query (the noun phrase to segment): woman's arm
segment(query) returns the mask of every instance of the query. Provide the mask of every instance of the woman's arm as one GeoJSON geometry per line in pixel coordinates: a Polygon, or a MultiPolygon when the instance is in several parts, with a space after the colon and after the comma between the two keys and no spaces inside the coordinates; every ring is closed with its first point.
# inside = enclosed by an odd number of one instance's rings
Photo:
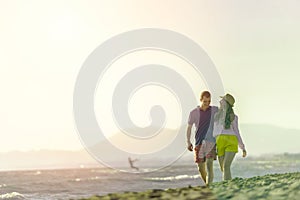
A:
{"type": "Polygon", "coordinates": [[[238,124],[238,117],[239,116],[235,115],[235,118],[233,122],[233,129],[238,139],[239,147],[243,150],[245,150],[245,146],[243,142],[242,138],[239,131],[238,124]]]}

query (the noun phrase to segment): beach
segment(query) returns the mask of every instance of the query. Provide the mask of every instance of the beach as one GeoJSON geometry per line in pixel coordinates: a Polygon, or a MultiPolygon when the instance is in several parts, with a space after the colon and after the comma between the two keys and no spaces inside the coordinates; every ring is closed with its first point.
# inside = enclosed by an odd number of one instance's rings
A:
{"type": "MultiPolygon", "coordinates": [[[[280,155],[275,155],[256,157],[248,157],[244,159],[236,159],[232,166],[232,174],[233,180],[228,182],[222,182],[222,178],[218,162],[214,162],[214,183],[208,188],[202,187],[204,184],[200,177],[196,166],[192,163],[193,161],[183,159],[179,162],[166,168],[149,173],[126,173],[113,169],[101,167],[83,168],[51,169],[16,170],[4,171],[0,171],[0,199],[23,199],[38,200],[61,199],[92,199],[92,195],[96,199],[131,199],[163,199],[224,199],[228,198],[237,199],[295,199],[296,195],[300,196],[297,192],[299,190],[300,154],[282,154],[280,155]]],[[[147,170],[156,169],[155,166],[147,170]]]]}
{"type": "Polygon", "coordinates": [[[101,196],[94,196],[89,198],[79,199],[82,200],[105,200],[146,199],[181,199],[183,200],[188,199],[192,200],[193,199],[234,199],[238,200],[245,199],[283,199],[295,200],[300,198],[300,172],[296,172],[294,173],[274,174],[270,174],[262,176],[257,176],[249,178],[235,178],[229,181],[223,181],[214,183],[208,187],[198,186],[191,186],[173,189],[153,189],[140,192],[133,192],[113,193],[101,196]]]}

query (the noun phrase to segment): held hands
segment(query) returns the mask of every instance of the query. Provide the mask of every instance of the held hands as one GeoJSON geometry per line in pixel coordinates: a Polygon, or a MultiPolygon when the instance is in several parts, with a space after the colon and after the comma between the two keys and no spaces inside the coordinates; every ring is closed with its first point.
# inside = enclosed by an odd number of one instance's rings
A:
{"type": "Polygon", "coordinates": [[[193,147],[192,143],[188,141],[187,148],[189,151],[193,151],[193,147]]]}
{"type": "Polygon", "coordinates": [[[242,157],[246,157],[247,156],[247,152],[244,148],[242,157]]]}

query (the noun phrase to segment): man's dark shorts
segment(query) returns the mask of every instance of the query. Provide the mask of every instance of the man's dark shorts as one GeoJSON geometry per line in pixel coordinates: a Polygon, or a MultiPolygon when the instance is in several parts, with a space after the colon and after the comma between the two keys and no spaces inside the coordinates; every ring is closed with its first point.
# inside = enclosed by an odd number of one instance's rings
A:
{"type": "Polygon", "coordinates": [[[212,142],[204,141],[203,140],[202,144],[195,146],[194,151],[195,155],[194,155],[196,164],[197,163],[200,163],[205,162],[207,158],[213,158],[215,161],[217,157],[216,154],[216,144],[212,142]]]}

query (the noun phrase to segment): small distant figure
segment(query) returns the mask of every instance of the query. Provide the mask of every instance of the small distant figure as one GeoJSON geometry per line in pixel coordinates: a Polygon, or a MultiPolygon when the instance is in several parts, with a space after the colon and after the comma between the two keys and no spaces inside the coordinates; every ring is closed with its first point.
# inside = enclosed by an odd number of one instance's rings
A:
{"type": "Polygon", "coordinates": [[[138,161],[138,159],[134,159],[134,160],[129,157],[128,156],[128,160],[131,168],[136,169],[138,172],[139,168],[133,165],[134,162],[138,161]]]}

